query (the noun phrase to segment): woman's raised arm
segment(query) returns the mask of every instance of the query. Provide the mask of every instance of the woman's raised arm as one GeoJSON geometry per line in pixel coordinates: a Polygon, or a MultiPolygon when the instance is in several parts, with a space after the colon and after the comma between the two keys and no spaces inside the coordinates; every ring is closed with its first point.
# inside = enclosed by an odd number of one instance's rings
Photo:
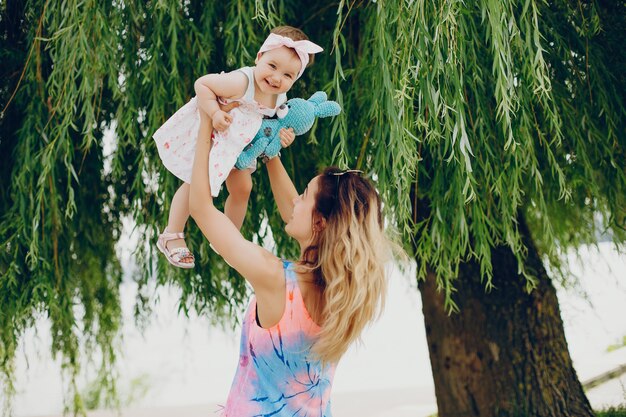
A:
{"type": "Polygon", "coordinates": [[[264,290],[273,290],[285,285],[282,269],[282,262],[275,255],[261,247],[245,239],[229,218],[216,208],[213,204],[208,176],[209,156],[211,141],[212,124],[210,119],[204,111],[200,110],[201,118],[191,179],[189,202],[190,213],[198,226],[217,252],[252,285],[255,291],[264,290]]]}
{"type": "Polygon", "coordinates": [[[269,160],[266,165],[270,181],[272,191],[278,208],[282,218],[285,223],[288,223],[292,215],[293,209],[293,201],[298,195],[298,193],[283,165],[279,157],[276,157],[269,160]]]}

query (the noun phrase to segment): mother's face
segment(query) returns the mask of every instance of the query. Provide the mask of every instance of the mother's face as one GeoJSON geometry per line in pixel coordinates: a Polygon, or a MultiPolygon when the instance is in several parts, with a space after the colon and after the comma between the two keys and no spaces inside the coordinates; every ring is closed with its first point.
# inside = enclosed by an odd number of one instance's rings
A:
{"type": "Polygon", "coordinates": [[[300,196],[296,197],[293,201],[294,206],[292,215],[285,228],[287,234],[297,240],[302,245],[308,245],[313,235],[313,215],[315,211],[316,197],[319,185],[319,176],[313,178],[308,184],[304,191],[300,196]]]}

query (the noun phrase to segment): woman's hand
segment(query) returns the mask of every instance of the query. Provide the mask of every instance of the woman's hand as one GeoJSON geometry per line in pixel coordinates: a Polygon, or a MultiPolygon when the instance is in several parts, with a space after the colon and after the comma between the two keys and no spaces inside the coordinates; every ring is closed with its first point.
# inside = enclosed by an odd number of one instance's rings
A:
{"type": "Polygon", "coordinates": [[[285,148],[291,145],[295,139],[295,133],[292,127],[288,129],[282,128],[279,132],[279,136],[281,144],[282,147],[285,148]]]}
{"type": "Polygon", "coordinates": [[[239,107],[241,103],[237,101],[235,101],[225,104],[219,104],[221,111],[228,113],[233,109],[239,107]]]}

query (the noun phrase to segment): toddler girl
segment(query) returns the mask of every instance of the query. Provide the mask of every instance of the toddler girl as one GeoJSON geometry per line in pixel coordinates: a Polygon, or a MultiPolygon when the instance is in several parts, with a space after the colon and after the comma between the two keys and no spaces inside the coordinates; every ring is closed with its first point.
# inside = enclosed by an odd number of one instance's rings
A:
{"type": "MultiPolygon", "coordinates": [[[[321,47],[309,41],[306,35],[298,29],[287,26],[274,28],[259,51],[255,60],[256,67],[244,67],[229,73],[209,74],[197,79],[194,85],[196,96],[180,109],[153,134],[160,157],[166,168],[184,182],[177,191],[172,199],[167,228],[158,236],[157,246],[171,264],[183,268],[195,267],[193,255],[185,245],[183,230],[189,216],[189,187],[200,119],[199,111],[204,111],[212,118],[214,129],[213,144],[208,175],[213,196],[217,196],[224,181],[229,193],[225,203],[224,212],[237,228],[241,228],[245,215],[252,186],[251,174],[256,169],[256,161],[244,170],[233,169],[237,158],[256,134],[264,117],[273,117],[287,101],[286,93],[313,60],[313,54],[323,51],[321,47]],[[238,106],[229,113],[221,110],[217,101],[218,97],[222,103],[237,102],[238,106]]],[[[292,129],[282,129],[279,134],[283,147],[287,146],[296,138],[292,129]]]]}

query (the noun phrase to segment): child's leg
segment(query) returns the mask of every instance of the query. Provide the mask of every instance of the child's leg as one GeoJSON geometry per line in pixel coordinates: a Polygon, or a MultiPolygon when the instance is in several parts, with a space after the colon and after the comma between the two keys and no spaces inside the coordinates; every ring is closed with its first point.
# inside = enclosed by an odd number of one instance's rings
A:
{"type": "MultiPolygon", "coordinates": [[[[190,184],[183,183],[175,193],[172,199],[166,231],[172,233],[183,232],[187,221],[189,217],[189,198],[190,184]]],[[[167,249],[171,250],[180,247],[186,247],[185,239],[175,239],[167,242],[166,245],[167,249]]],[[[181,262],[190,263],[194,261],[193,257],[186,257],[180,260],[181,262]]]]}
{"type": "Polygon", "coordinates": [[[240,229],[243,223],[247,209],[248,202],[252,187],[251,171],[248,169],[241,170],[233,169],[230,173],[226,180],[226,185],[229,195],[226,200],[224,211],[226,215],[233,223],[236,227],[240,229]]]}

